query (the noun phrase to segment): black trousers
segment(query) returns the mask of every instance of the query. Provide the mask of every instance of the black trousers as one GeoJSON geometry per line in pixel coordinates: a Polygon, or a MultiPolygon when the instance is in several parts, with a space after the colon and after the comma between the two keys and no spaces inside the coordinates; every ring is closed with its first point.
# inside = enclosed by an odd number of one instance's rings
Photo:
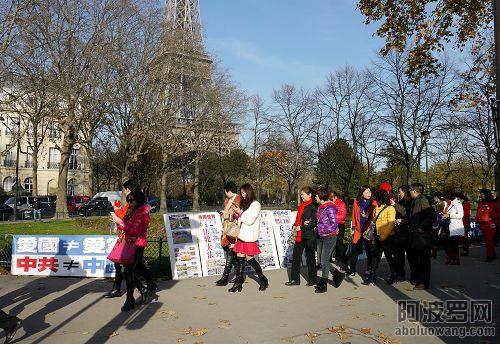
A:
{"type": "Polygon", "coordinates": [[[358,257],[363,251],[363,246],[364,248],[366,253],[367,259],[367,269],[365,270],[370,270],[372,265],[372,254],[370,253],[372,248],[372,243],[368,241],[363,238],[360,238],[357,242],[356,244],[351,244],[352,246],[351,257],[351,262],[350,269],[356,270],[357,260],[358,262],[358,257]]]}
{"type": "Polygon", "coordinates": [[[407,258],[409,264],[410,272],[410,281],[417,281],[416,272],[416,261],[414,256],[414,252],[412,251],[410,242],[408,238],[403,239],[399,240],[396,236],[393,247],[394,263],[395,273],[402,277],[406,278],[405,263],[407,258]]]}
{"type": "Polygon", "coordinates": [[[431,254],[430,250],[419,250],[411,249],[414,256],[415,262],[415,269],[416,269],[415,273],[416,281],[423,284],[428,288],[430,284],[431,264],[431,254]]]}
{"type": "Polygon", "coordinates": [[[335,250],[335,256],[345,265],[346,269],[348,265],[347,261],[346,252],[344,245],[345,229],[345,225],[343,224],[338,224],[339,234],[338,232],[335,250]]]}
{"type": "Polygon", "coordinates": [[[316,264],[315,257],[315,250],[310,250],[304,245],[304,241],[309,240],[302,238],[302,241],[294,244],[293,250],[292,263],[291,276],[291,280],[300,281],[300,268],[302,256],[303,251],[305,250],[307,268],[308,270],[309,282],[316,283],[317,274],[315,264],[316,264]]]}
{"type": "Polygon", "coordinates": [[[144,277],[148,287],[152,287],[154,284],[154,282],[149,271],[143,262],[144,251],[144,247],[137,247],[134,260],[134,264],[130,265],[125,265],[124,272],[124,276],[126,283],[127,295],[127,299],[133,299],[134,287],[139,285],[137,277],[135,276],[136,272],[140,275],[144,277]]]}

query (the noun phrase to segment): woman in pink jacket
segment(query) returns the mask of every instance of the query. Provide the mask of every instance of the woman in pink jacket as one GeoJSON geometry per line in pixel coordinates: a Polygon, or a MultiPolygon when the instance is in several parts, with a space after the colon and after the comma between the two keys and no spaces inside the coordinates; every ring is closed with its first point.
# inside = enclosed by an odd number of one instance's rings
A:
{"type": "MultiPolygon", "coordinates": [[[[127,290],[127,297],[124,306],[120,309],[123,311],[128,311],[133,309],[135,304],[134,294],[135,278],[134,272],[137,270],[145,279],[150,291],[154,283],[148,269],[143,263],[144,249],[147,244],[147,232],[150,221],[149,210],[150,212],[150,206],[146,204],[146,198],[143,192],[139,190],[134,190],[126,196],[126,200],[129,206],[127,211],[122,221],[117,216],[113,217],[113,221],[118,224],[119,229],[125,233],[125,239],[135,241],[136,249],[134,263],[130,265],[125,265],[124,274],[127,290]]],[[[144,300],[144,291],[141,291],[141,295],[144,300]]]]}

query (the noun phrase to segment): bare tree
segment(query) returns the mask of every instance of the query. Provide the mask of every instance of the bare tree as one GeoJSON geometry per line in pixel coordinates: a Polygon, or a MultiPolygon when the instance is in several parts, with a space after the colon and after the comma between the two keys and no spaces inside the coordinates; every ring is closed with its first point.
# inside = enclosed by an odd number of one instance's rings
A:
{"type": "Polygon", "coordinates": [[[288,162],[287,167],[288,171],[283,171],[283,175],[287,182],[287,200],[288,206],[290,206],[299,180],[305,171],[312,165],[311,156],[311,149],[309,142],[313,121],[311,121],[312,103],[310,95],[303,91],[291,85],[285,84],[278,90],[273,90],[273,107],[268,114],[267,118],[270,134],[268,138],[268,146],[267,150],[271,151],[278,147],[278,151],[286,152],[288,162]]]}
{"type": "Polygon", "coordinates": [[[406,168],[406,183],[411,185],[415,166],[420,160],[426,143],[436,130],[442,128],[445,118],[450,116],[448,105],[452,97],[455,79],[452,67],[448,61],[444,58],[439,75],[431,77],[423,77],[417,80],[410,79],[406,73],[407,67],[405,53],[392,52],[386,56],[381,57],[375,62],[371,72],[374,82],[374,86],[371,98],[380,109],[376,116],[376,120],[379,126],[385,128],[378,138],[381,143],[393,151],[403,153],[394,157],[406,168]]]}

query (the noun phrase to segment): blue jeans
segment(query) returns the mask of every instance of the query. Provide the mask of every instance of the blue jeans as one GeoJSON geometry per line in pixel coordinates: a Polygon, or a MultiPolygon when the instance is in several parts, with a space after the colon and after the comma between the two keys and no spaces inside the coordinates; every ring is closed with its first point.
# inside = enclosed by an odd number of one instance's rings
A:
{"type": "Polygon", "coordinates": [[[334,249],[336,245],[337,236],[336,234],[328,237],[318,238],[318,252],[320,260],[322,267],[322,279],[328,279],[329,272],[333,273],[337,270],[331,265],[330,261],[334,249]]]}
{"type": "Polygon", "coordinates": [[[37,219],[37,218],[41,220],[41,210],[33,210],[33,218],[35,222],[37,219]]]}

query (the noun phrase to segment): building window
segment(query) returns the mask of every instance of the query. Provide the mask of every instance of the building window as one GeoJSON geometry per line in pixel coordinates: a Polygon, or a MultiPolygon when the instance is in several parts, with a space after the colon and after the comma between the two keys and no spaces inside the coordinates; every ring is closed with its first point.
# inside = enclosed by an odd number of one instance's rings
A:
{"type": "Polygon", "coordinates": [[[59,153],[57,149],[55,148],[49,148],[49,152],[48,167],[50,169],[58,169],[59,167],[59,153]]]}
{"type": "Polygon", "coordinates": [[[77,194],[77,189],[78,185],[76,179],[72,178],[74,179],[70,179],[68,182],[67,192],[68,196],[73,196],[77,194]]]}
{"type": "Polygon", "coordinates": [[[71,154],[69,160],[69,169],[73,169],[74,170],[79,169],[78,162],[78,149],[74,149],[74,147],[71,151],[71,154]]]}
{"type": "Polygon", "coordinates": [[[16,159],[17,153],[17,147],[13,147],[5,154],[4,165],[6,167],[16,167],[16,165],[17,157],[16,159]]]}
{"type": "Polygon", "coordinates": [[[61,131],[58,124],[54,122],[51,122],[48,127],[48,137],[52,139],[61,137],[61,131]]]}
{"type": "Polygon", "coordinates": [[[33,148],[31,147],[27,147],[26,157],[25,162],[25,168],[32,168],[33,166],[33,148]]]}
{"type": "Polygon", "coordinates": [[[29,192],[31,193],[33,190],[33,181],[31,177],[29,177],[24,180],[24,189],[29,192]]]}
{"type": "Polygon", "coordinates": [[[3,181],[3,188],[5,192],[9,192],[13,190],[13,178],[9,176],[10,177],[6,177],[3,181]]]}
{"type": "Polygon", "coordinates": [[[52,179],[51,181],[50,179],[47,185],[47,194],[50,195],[56,195],[57,191],[57,183],[56,181],[52,179]]]}
{"type": "Polygon", "coordinates": [[[7,117],[5,125],[6,125],[5,130],[5,134],[8,135],[16,135],[19,130],[20,123],[20,119],[19,118],[7,117]]]}

